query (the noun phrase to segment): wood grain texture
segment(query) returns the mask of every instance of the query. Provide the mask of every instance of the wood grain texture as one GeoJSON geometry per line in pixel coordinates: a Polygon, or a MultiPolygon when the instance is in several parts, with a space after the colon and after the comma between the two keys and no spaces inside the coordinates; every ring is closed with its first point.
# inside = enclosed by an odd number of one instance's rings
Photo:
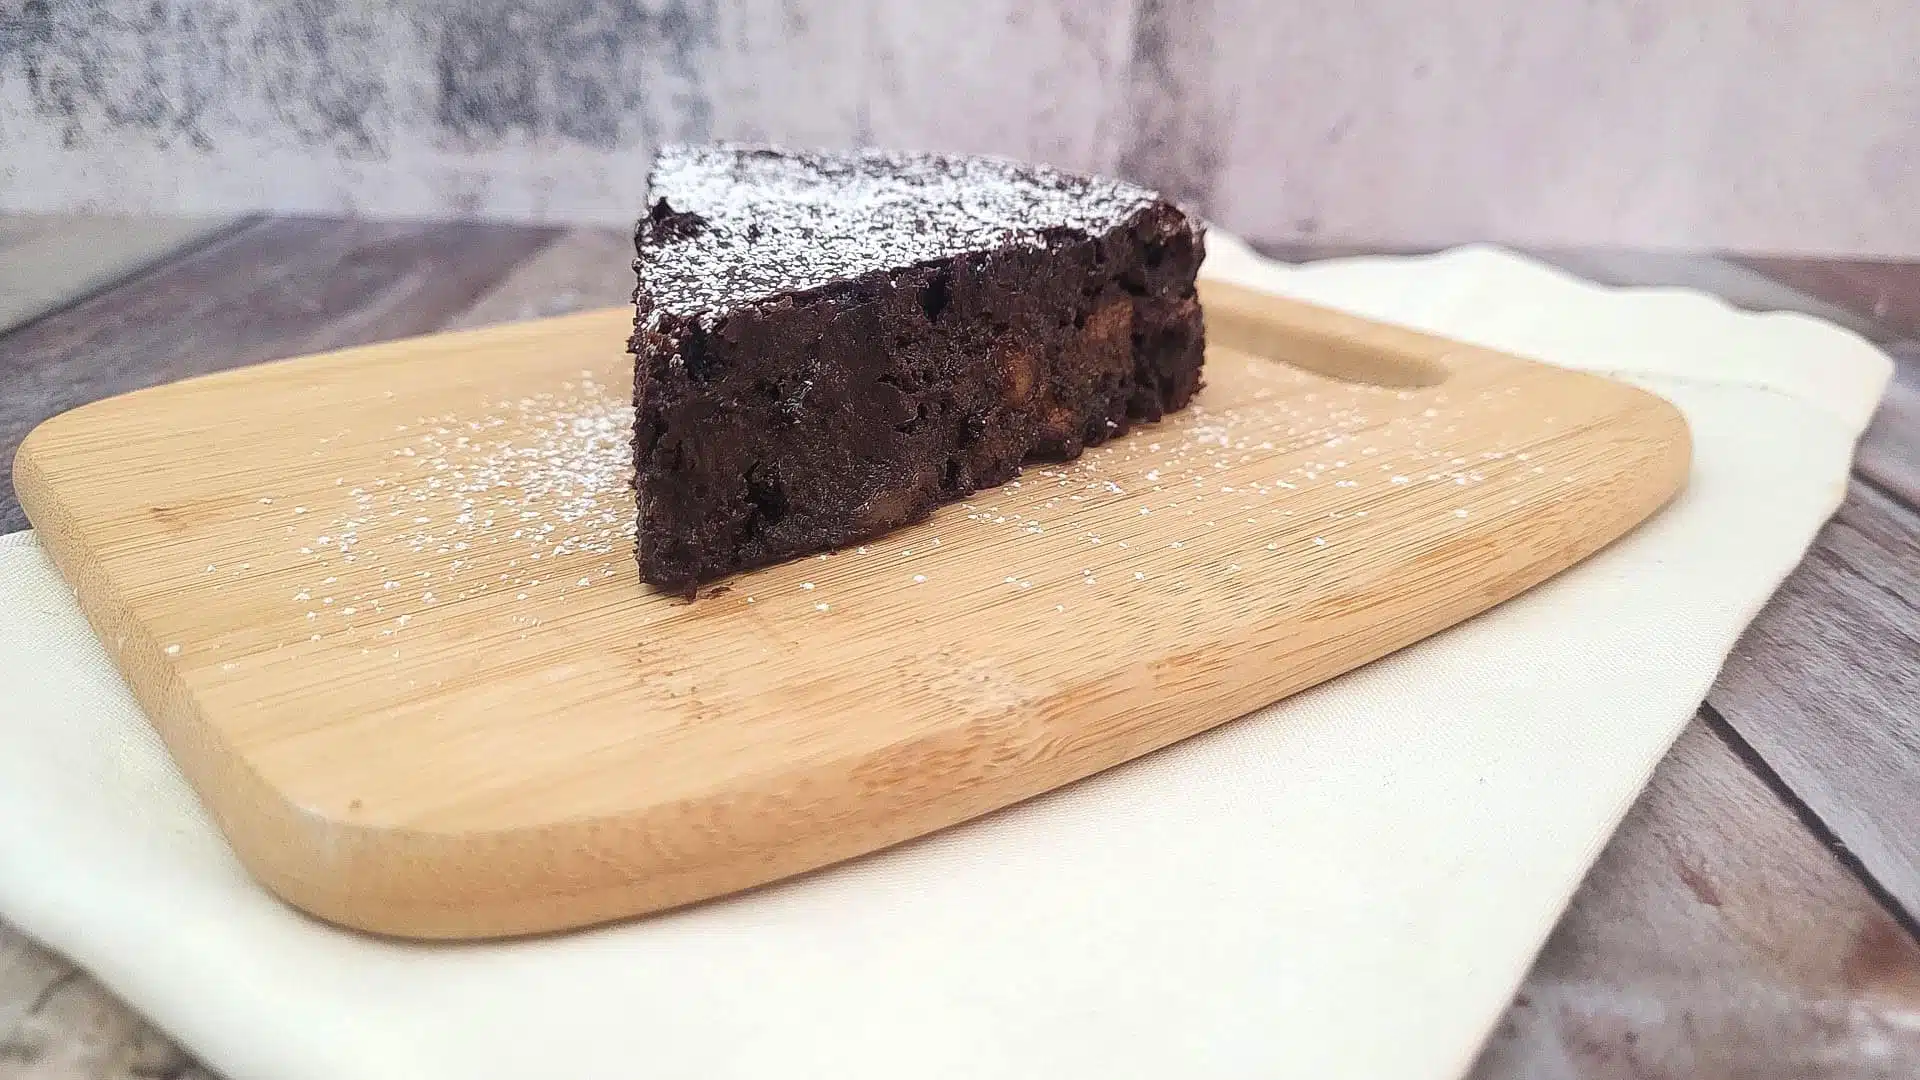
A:
{"type": "Polygon", "coordinates": [[[163,261],[238,224],[237,220],[225,218],[117,218],[62,215],[0,215],[0,334],[163,261]]]}
{"type": "Polygon", "coordinates": [[[447,330],[470,329],[632,303],[634,243],[629,230],[578,228],[567,230],[523,264],[514,268],[499,284],[440,327],[447,330]]]}
{"type": "Polygon", "coordinates": [[[1873,423],[1864,435],[1857,450],[1856,469],[1859,475],[1903,502],[1909,508],[1920,512],[1920,342],[1903,342],[1891,346],[1889,351],[1896,364],[1895,378],[1888,387],[1873,423]]]}
{"type": "Polygon", "coordinates": [[[1886,340],[1920,340],[1920,261],[1817,259],[1785,257],[1748,257],[1737,260],[1769,278],[1869,319],[1882,328],[1886,340]]]}
{"type": "Polygon", "coordinates": [[[309,352],[425,332],[465,309],[509,270],[553,240],[553,231],[476,225],[387,225],[280,219],[245,228],[144,277],[129,287],[110,290],[0,338],[0,375],[7,392],[0,395],[0,533],[26,526],[12,493],[11,472],[14,449],[35,423],[92,400],[193,375],[309,352]]]}
{"type": "Polygon", "coordinates": [[[1823,529],[1807,559],[1783,585],[1736,646],[1708,700],[1913,918],[1920,918],[1920,664],[1920,516],[1871,487],[1856,483],[1836,517],[1823,529]]]}
{"type": "Polygon", "coordinates": [[[1734,1080],[1740,1078],[1899,1080],[1920,1074],[1920,948],[1706,724],[1696,720],[1683,734],[1577,894],[1472,1074],[1478,1080],[1734,1080]]]}
{"type": "Polygon", "coordinates": [[[1899,339],[1920,327],[1920,265],[1748,258],[1714,261],[1761,277],[1762,284],[1743,284],[1746,295],[1767,294],[1771,305],[1835,319],[1886,345],[1896,364],[1895,377],[1858,448],[1855,482],[1842,508],[1730,657],[1708,701],[1910,919],[1920,918],[1920,676],[1912,659],[1920,653],[1920,346],[1899,339]]]}
{"type": "Polygon", "coordinates": [[[197,380],[98,403],[41,426],[20,449],[20,499],[170,748],[255,875],[291,902],[331,920],[392,935],[470,937],[559,929],[690,902],[819,867],[965,820],[1154,750],[1409,644],[1520,592],[1599,549],[1665,502],[1683,482],[1690,459],[1685,423],[1665,401],[1621,384],[1230,287],[1203,284],[1212,350],[1206,392],[1182,414],[859,548],[751,572],[692,606],[642,588],[631,565],[626,307],[493,330],[403,341],[197,380]],[[1302,371],[1347,371],[1392,387],[1337,382],[1302,371]]]}

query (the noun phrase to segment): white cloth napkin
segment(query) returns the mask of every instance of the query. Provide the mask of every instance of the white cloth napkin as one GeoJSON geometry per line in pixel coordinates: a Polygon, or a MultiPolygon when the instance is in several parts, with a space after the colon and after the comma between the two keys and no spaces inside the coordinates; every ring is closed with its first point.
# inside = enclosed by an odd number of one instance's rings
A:
{"type": "Polygon", "coordinates": [[[1697,460],[1688,492],[1626,540],[1526,596],[1385,660],[1173,748],[1008,811],[858,862],[744,896],[599,930],[509,944],[428,946],[376,940],[320,925],[281,905],[247,879],[177,773],[30,533],[0,539],[0,914],[80,963],[233,1080],[476,1080],[538,1077],[767,1078],[1451,1077],[1466,1069],[1578,882],[1711,682],[1730,646],[1842,498],[1851,452],[1890,371],[1886,358],[1851,333],[1796,315],[1744,315],[1695,293],[1603,290],[1494,249],[1283,268],[1216,234],[1206,273],[1637,382],[1677,402],[1693,426],[1697,460]]]}

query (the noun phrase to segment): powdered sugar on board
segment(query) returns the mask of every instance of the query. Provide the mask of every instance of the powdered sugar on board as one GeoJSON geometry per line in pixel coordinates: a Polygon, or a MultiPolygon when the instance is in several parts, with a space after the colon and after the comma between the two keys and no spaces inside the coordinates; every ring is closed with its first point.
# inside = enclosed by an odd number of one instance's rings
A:
{"type": "Polygon", "coordinates": [[[581,590],[615,578],[632,580],[636,511],[629,480],[632,408],[623,391],[585,372],[550,391],[510,400],[482,402],[470,413],[423,416],[395,426],[381,475],[343,475],[334,481],[332,505],[289,507],[285,534],[308,569],[290,597],[323,636],[331,630],[373,625],[390,637],[426,609],[491,593],[525,599],[531,590],[581,590]]]}
{"type": "MultiPolygon", "coordinates": [[[[1307,569],[1338,553],[1387,503],[1424,505],[1423,516],[1445,531],[1521,504],[1520,494],[1472,512],[1465,503],[1494,470],[1515,474],[1532,499],[1556,499],[1577,476],[1553,474],[1518,445],[1457,452],[1459,425],[1466,419],[1530,408],[1514,388],[1418,392],[1335,382],[1266,360],[1228,354],[1216,357],[1243,391],[1225,403],[1206,394],[1185,412],[1089,451],[1071,463],[1031,463],[1018,479],[945,509],[931,523],[796,562],[818,567],[780,590],[723,588],[704,603],[755,605],[797,619],[857,614],[878,596],[878,582],[952,589],[991,569],[987,586],[1045,614],[1175,596],[1205,581],[1224,582],[1263,560],[1307,569]],[[1065,599],[1046,585],[1079,585],[1065,599]]],[[[540,624],[546,600],[590,590],[641,591],[634,562],[635,508],[630,482],[631,407],[622,388],[583,372],[546,393],[477,402],[470,411],[415,417],[383,436],[377,473],[342,473],[318,495],[257,497],[303,570],[286,594],[303,639],[328,640],[341,631],[362,647],[421,628],[420,619],[472,601],[502,604],[504,616],[528,633],[540,624]]],[[[208,569],[207,574],[246,576],[246,563],[208,569]]],[[[318,456],[352,432],[319,439],[318,456]]]]}

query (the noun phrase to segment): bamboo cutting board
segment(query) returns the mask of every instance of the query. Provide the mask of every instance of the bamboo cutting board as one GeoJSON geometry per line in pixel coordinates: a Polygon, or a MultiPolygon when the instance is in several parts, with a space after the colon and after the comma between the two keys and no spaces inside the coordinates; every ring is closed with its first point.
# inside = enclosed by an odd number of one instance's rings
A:
{"type": "Polygon", "coordinates": [[[1217,284],[1207,284],[1208,386],[1190,410],[1059,466],[1045,466],[871,544],[746,574],[690,604],[649,592],[636,580],[628,439],[628,309],[382,344],[198,378],[89,405],[45,423],[21,446],[14,473],[22,504],[174,756],[253,874],[292,904],[342,924],[407,937],[486,937],[567,928],[687,903],[830,864],[976,816],[1162,747],[1379,657],[1505,600],[1599,550],[1678,491],[1690,464],[1687,427],[1666,402],[1621,384],[1217,284]]]}

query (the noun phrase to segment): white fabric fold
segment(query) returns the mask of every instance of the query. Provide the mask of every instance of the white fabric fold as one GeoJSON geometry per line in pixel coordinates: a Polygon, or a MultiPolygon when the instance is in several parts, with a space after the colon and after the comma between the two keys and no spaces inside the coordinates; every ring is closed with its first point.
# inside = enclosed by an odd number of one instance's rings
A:
{"type": "Polygon", "coordinates": [[[1683,290],[1604,290],[1492,248],[1285,268],[1216,233],[1206,273],[1571,366],[1615,373],[1674,400],[1694,428],[1696,463],[1687,493],[1616,546],[1517,600],[1366,668],[1167,750],[1011,810],[823,873],[719,902],[602,929],[518,943],[438,946],[381,941],[320,925],[281,905],[247,879],[174,768],[30,533],[0,539],[0,915],[86,967],[231,1080],[478,1080],[533,1077],[766,1078],[1453,1077],[1467,1068],[1586,869],[1706,691],[1732,644],[1843,497],[1851,451],[1890,372],[1887,359],[1855,335],[1809,318],[1748,315],[1683,290]]]}

